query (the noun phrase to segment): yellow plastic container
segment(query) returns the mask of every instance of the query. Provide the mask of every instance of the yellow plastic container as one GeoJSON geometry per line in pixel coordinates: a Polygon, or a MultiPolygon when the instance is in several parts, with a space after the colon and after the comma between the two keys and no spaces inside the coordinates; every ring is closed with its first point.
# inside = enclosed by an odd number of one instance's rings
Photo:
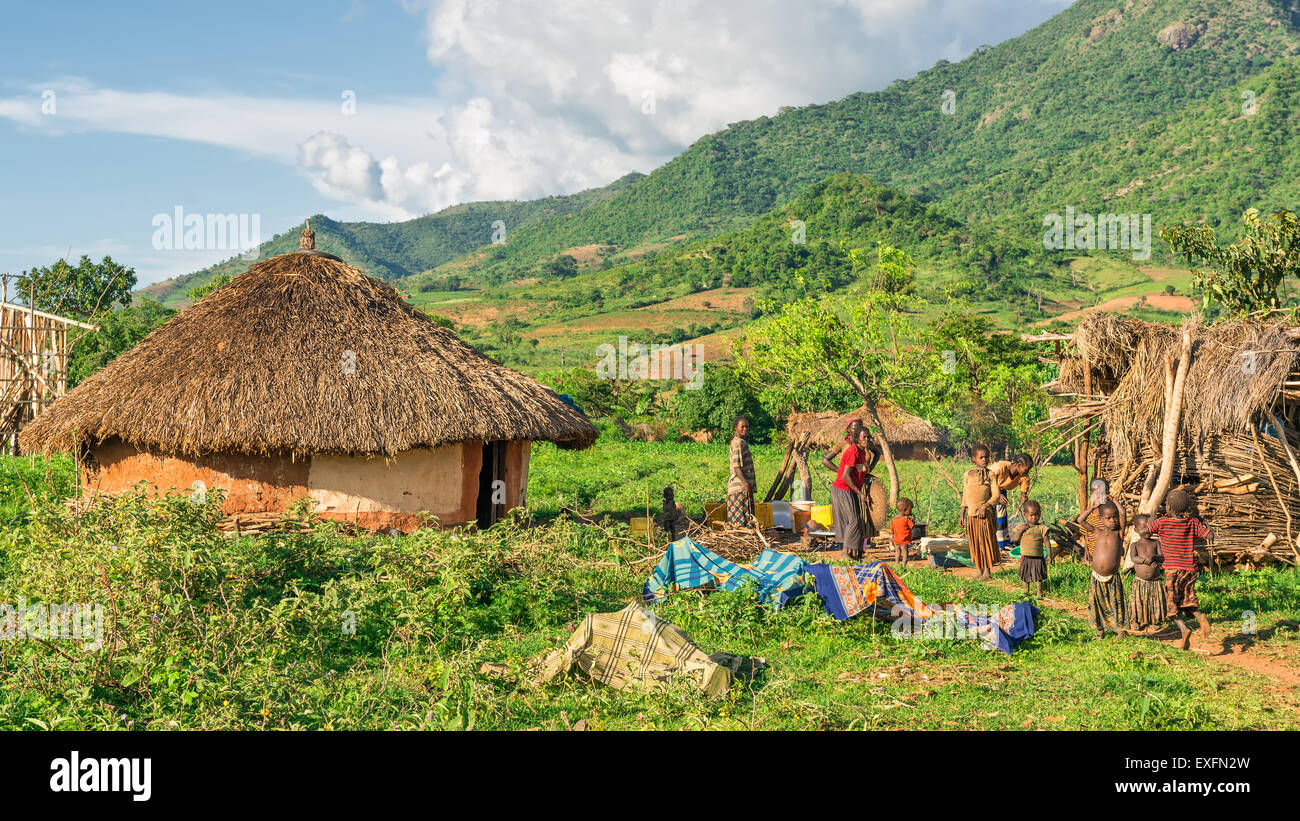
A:
{"type": "Polygon", "coordinates": [[[726,515],[726,507],[725,502],[705,502],[704,505],[706,523],[719,522],[724,522],[726,515]]]}
{"type": "Polygon", "coordinates": [[[771,503],[755,503],[755,515],[760,529],[774,528],[773,512],[771,503]]]}
{"type": "Polygon", "coordinates": [[[637,517],[630,520],[630,536],[637,539],[646,538],[648,533],[652,538],[655,531],[653,519],[644,517],[637,517]]]}
{"type": "Polygon", "coordinates": [[[833,528],[833,514],[831,505],[817,505],[812,508],[811,517],[813,521],[820,525],[825,529],[833,528]]]}

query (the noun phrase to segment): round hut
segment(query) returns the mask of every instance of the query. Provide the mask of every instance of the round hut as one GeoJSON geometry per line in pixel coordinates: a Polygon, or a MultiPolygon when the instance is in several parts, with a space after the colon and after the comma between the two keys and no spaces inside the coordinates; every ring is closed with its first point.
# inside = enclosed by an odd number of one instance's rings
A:
{"type": "Polygon", "coordinates": [[[318,515],[353,522],[364,528],[414,530],[433,516],[443,525],[476,522],[484,526],[524,501],[531,442],[548,441],[573,450],[591,446],[598,432],[582,414],[533,379],[496,363],[402,300],[392,287],[315,248],[310,227],[303,231],[300,250],[266,259],[176,316],[55,403],[22,430],[19,443],[25,453],[76,452],[86,492],[123,492],[141,483],[153,494],[175,489],[223,489],[228,514],[276,513],[302,499],[313,498],[318,515]]]}

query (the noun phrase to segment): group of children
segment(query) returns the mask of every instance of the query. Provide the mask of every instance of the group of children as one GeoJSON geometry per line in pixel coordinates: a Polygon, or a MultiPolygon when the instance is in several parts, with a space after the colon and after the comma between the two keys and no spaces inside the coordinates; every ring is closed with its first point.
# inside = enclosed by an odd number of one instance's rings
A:
{"type": "MultiPolygon", "coordinates": [[[[1108,496],[1105,481],[1097,480],[1093,487],[1094,503],[1076,519],[1085,535],[1091,574],[1088,597],[1089,621],[1101,638],[1108,629],[1124,637],[1130,628],[1139,632],[1161,627],[1171,618],[1180,630],[1182,649],[1189,649],[1193,629],[1198,626],[1204,640],[1212,632],[1205,614],[1200,610],[1195,587],[1199,572],[1193,545],[1195,538],[1210,538],[1210,529],[1195,512],[1195,497],[1178,488],[1165,496],[1165,515],[1155,517],[1145,514],[1137,515],[1131,524],[1136,537],[1126,549],[1135,574],[1127,597],[1121,572],[1127,526],[1123,510],[1108,496]]],[[[1019,576],[1028,595],[1032,584],[1042,598],[1051,541],[1048,526],[1042,522],[1041,504],[1027,497],[1027,475],[1032,462],[1019,456],[1014,462],[999,463],[1000,472],[990,469],[988,448],[978,446],[973,454],[976,465],[964,478],[961,521],[972,544],[971,553],[982,578],[987,578],[999,557],[1001,541],[991,543],[992,505],[1005,505],[1004,489],[1021,483],[1024,522],[1011,533],[1009,542],[1020,547],[1019,576]]],[[[895,559],[906,566],[908,551],[913,544],[912,501],[899,499],[899,513],[890,524],[895,559]]]]}
{"type": "Polygon", "coordinates": [[[1100,638],[1109,629],[1124,637],[1130,624],[1137,630],[1160,627],[1171,617],[1180,630],[1182,650],[1190,648],[1191,634],[1187,621],[1194,618],[1204,639],[1210,637],[1211,629],[1205,614],[1199,610],[1196,583],[1199,572],[1193,546],[1194,538],[1210,538],[1210,529],[1195,513],[1195,498],[1180,488],[1169,493],[1165,500],[1166,514],[1158,517],[1139,514],[1132,523],[1137,538],[1127,550],[1135,572],[1131,590],[1133,606],[1130,614],[1120,570],[1124,536],[1121,510],[1110,499],[1094,505],[1078,517],[1080,528],[1096,537],[1090,557],[1091,575],[1088,600],[1089,620],[1100,638]]]}

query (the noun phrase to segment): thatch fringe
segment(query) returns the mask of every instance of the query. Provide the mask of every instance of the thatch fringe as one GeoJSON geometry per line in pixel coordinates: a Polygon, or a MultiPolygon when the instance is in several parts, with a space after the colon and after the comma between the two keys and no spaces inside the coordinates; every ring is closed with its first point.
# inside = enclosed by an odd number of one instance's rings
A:
{"type": "MultiPolygon", "coordinates": [[[[852,419],[861,419],[869,428],[873,424],[865,406],[847,413],[834,412],[792,413],[787,417],[786,431],[791,441],[806,435],[810,438],[810,446],[814,449],[823,449],[836,446],[843,441],[846,428],[852,419]]],[[[901,445],[913,444],[932,447],[940,441],[939,432],[925,420],[905,412],[895,406],[882,404],[877,409],[885,428],[885,433],[891,443],[901,445]]]]}
{"type": "Polygon", "coordinates": [[[572,448],[589,447],[598,432],[584,416],[532,379],[494,362],[404,302],[393,288],[325,253],[307,250],[266,259],[172,319],[57,402],[25,428],[19,440],[25,453],[62,451],[116,437],[133,444],[185,455],[214,452],[392,454],[418,447],[431,447],[462,441],[541,440],[572,448]]]}
{"type": "MultiPolygon", "coordinates": [[[[1197,450],[1208,437],[1245,431],[1257,415],[1275,407],[1289,377],[1300,365],[1300,329],[1249,318],[1207,327],[1190,318],[1186,323],[1194,338],[1179,435],[1180,451],[1197,450]]],[[[1075,335],[1077,356],[1063,360],[1060,384],[1077,393],[1084,393],[1083,369],[1092,368],[1092,394],[1109,394],[1102,419],[1108,444],[1120,462],[1137,458],[1141,450],[1158,448],[1165,414],[1165,371],[1176,357],[1182,329],[1104,314],[1092,314],[1081,321],[1075,335]]]]}
{"type": "Polygon", "coordinates": [[[1066,438],[1100,422],[1099,474],[1112,482],[1112,495],[1137,507],[1150,466],[1160,462],[1166,407],[1166,372],[1175,370],[1184,328],[1191,334],[1192,345],[1174,454],[1172,486],[1194,491],[1201,511],[1215,532],[1212,550],[1218,561],[1257,563],[1272,561],[1295,563],[1300,556],[1300,480],[1281,437],[1297,453],[1300,448],[1300,328],[1252,317],[1206,327],[1191,317],[1179,328],[1099,313],[1081,319],[1073,336],[1073,346],[1059,356],[1058,391],[1074,397],[1066,407],[1054,409],[1049,426],[1060,429],[1066,438]]]}

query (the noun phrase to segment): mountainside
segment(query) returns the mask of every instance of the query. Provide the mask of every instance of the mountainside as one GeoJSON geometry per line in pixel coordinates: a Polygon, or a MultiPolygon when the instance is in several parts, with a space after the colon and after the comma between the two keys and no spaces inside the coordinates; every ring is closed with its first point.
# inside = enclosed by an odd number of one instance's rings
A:
{"type": "MultiPolygon", "coordinates": [[[[1024,169],[1039,169],[1030,186],[1052,201],[1052,212],[1069,204],[1064,192],[1098,201],[1114,190],[1099,180],[1053,173],[1050,166],[1062,157],[1073,158],[1074,173],[1089,159],[1102,169],[1143,157],[1145,148],[1132,142],[1143,124],[1159,121],[1184,133],[1189,141],[1212,141],[1220,168],[1238,163],[1241,147],[1223,144],[1218,122],[1203,122],[1200,116],[1211,99],[1223,105],[1223,118],[1241,113],[1238,87],[1276,61],[1300,51],[1294,15],[1269,0],[1081,0],[1036,29],[954,64],[945,62],[879,92],[855,94],[837,102],[802,107],[740,123],[698,141],[684,153],[621,193],[584,211],[531,224],[495,253],[488,266],[516,276],[543,257],[586,242],[628,246],[684,234],[698,236],[741,224],[787,200],[815,182],[839,172],[864,174],[926,201],[941,202],[962,221],[1041,226],[1043,212],[1020,201],[1024,169]],[[1000,186],[986,187],[1005,173],[1012,176],[1000,186]]],[[[1293,130],[1300,100],[1276,115],[1267,94],[1257,100],[1258,113],[1241,131],[1248,142],[1259,145],[1266,129],[1280,135],[1293,130]]],[[[1137,162],[1140,172],[1164,172],[1155,156],[1137,162]]],[[[1173,218],[1199,217],[1194,204],[1169,215],[1173,218]]],[[[1226,209],[1212,218],[1235,222],[1241,213],[1226,209]]],[[[1237,200],[1253,200],[1255,188],[1241,187],[1237,200]]]]}
{"type": "MultiPolygon", "coordinates": [[[[468,203],[408,221],[389,223],[344,223],[319,214],[309,217],[319,245],[363,270],[386,280],[396,280],[433,268],[493,241],[494,222],[501,220],[507,238],[519,228],[544,218],[573,213],[617,194],[643,176],[633,172],[607,186],[564,196],[556,196],[530,201],[501,201],[468,203]]],[[[234,258],[205,269],[141,289],[144,294],[172,306],[185,298],[186,291],[222,274],[234,275],[247,269],[254,261],[234,258]]],[[[296,225],[259,246],[259,259],[297,249],[301,225],[296,225]]]]}
{"type": "Polygon", "coordinates": [[[909,309],[931,318],[957,297],[1001,327],[1023,328],[1112,299],[1148,319],[1167,320],[1192,306],[1185,294],[1190,274],[1158,268],[1141,269],[1104,259],[1065,260],[1032,243],[1018,245],[981,227],[967,226],[934,207],[861,176],[841,174],[820,182],[744,228],[662,250],[620,264],[597,255],[567,260],[552,276],[524,278],[493,286],[464,286],[454,290],[413,290],[413,305],[450,321],[469,342],[509,365],[529,371],[591,364],[600,346],[624,338],[644,344],[696,341],[708,361],[726,357],[741,326],[763,313],[767,305],[826,291],[850,292],[873,278],[878,242],[906,248],[917,262],[915,295],[909,309]]]}
{"type": "MultiPolygon", "coordinates": [[[[837,173],[861,174],[941,209],[966,227],[984,226],[1011,247],[1030,247],[1041,239],[1044,216],[1067,208],[1151,213],[1156,232],[1165,225],[1194,220],[1235,227],[1245,207],[1293,206],[1296,200],[1300,105],[1295,86],[1300,0],[1081,0],[1030,32],[952,64],[942,60],[933,68],[884,89],[742,122],[704,138],[648,176],[630,175],[606,188],[528,203],[474,203],[401,224],[348,224],[313,218],[319,243],[377,275],[425,288],[448,274],[491,285],[534,276],[549,277],[557,257],[578,248],[597,249],[603,265],[617,265],[652,250],[687,248],[700,239],[740,229],[837,173]],[[507,223],[507,242],[490,245],[493,219],[507,223]]],[[[248,263],[237,260],[149,289],[171,301],[215,273],[242,270],[248,263]]],[[[263,255],[295,247],[296,228],[266,245],[263,255]]]]}

